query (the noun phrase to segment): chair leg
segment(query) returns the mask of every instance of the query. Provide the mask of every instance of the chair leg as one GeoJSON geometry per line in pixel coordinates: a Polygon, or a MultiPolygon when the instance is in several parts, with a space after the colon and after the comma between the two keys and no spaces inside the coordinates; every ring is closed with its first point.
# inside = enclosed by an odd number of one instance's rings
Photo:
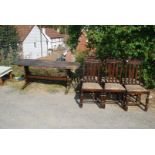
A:
{"type": "Polygon", "coordinates": [[[94,93],[94,100],[97,101],[98,97],[98,93],[94,93]]]}
{"type": "Polygon", "coordinates": [[[83,100],[84,96],[83,92],[81,92],[80,97],[80,105],[79,105],[82,109],[83,105],[83,100]]]}
{"type": "MultiPolygon", "coordinates": [[[[117,94],[113,94],[117,96],[116,97],[115,99],[119,101],[120,100],[120,96],[119,95],[121,94],[115,93],[117,94]]],[[[115,96],[114,95],[114,97],[115,97],[115,96]]]]}
{"type": "Polygon", "coordinates": [[[124,95],[124,110],[127,111],[128,111],[128,100],[127,93],[124,93],[123,97],[124,95]]]}
{"type": "Polygon", "coordinates": [[[101,96],[101,102],[102,108],[106,108],[105,107],[106,95],[102,93],[101,94],[100,98],[101,96]]]}
{"type": "Polygon", "coordinates": [[[69,90],[71,86],[71,80],[68,78],[67,78],[65,86],[66,87],[65,94],[68,94],[69,90]]]}
{"type": "Polygon", "coordinates": [[[136,100],[136,102],[141,102],[141,94],[139,95],[137,95],[136,100]]]}
{"type": "Polygon", "coordinates": [[[148,109],[149,100],[150,92],[147,93],[146,102],[145,109],[143,110],[147,111],[148,109]]]}

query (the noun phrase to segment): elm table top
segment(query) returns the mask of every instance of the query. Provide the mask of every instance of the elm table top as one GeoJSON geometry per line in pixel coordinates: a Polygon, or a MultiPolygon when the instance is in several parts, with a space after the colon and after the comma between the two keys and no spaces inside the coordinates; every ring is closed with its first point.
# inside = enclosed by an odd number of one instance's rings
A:
{"type": "Polygon", "coordinates": [[[0,66],[0,77],[2,77],[12,71],[12,68],[10,67],[4,66],[0,66]]]}
{"type": "Polygon", "coordinates": [[[20,59],[16,64],[20,66],[26,66],[41,67],[49,67],[53,68],[66,69],[75,70],[79,68],[80,66],[81,65],[77,62],[73,62],[57,61],[42,60],[34,59],[20,59]]]}

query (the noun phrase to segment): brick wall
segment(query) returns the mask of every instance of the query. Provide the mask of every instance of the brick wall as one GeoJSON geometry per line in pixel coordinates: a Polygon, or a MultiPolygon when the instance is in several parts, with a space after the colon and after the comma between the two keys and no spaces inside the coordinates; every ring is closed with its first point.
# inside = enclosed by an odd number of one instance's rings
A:
{"type": "Polygon", "coordinates": [[[75,57],[74,56],[71,52],[72,51],[68,51],[66,55],[65,61],[66,60],[68,62],[74,62],[75,61],[75,57]]]}
{"type": "Polygon", "coordinates": [[[80,37],[79,36],[79,41],[77,46],[76,49],[76,50],[80,52],[83,51],[88,51],[87,44],[87,40],[86,35],[83,31],[80,37]]]}

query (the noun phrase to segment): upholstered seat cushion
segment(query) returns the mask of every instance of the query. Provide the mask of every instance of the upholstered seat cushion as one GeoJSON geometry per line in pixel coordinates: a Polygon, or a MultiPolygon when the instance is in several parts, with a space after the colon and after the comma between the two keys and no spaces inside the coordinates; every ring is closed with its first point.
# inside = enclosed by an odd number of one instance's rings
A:
{"type": "Polygon", "coordinates": [[[147,92],[147,90],[143,87],[140,85],[125,85],[125,87],[128,93],[129,92],[147,92]]]}
{"type": "Polygon", "coordinates": [[[103,88],[99,85],[101,84],[90,82],[83,82],[82,87],[82,89],[89,90],[89,89],[92,90],[102,90],[103,88]]]}
{"type": "Polygon", "coordinates": [[[117,83],[105,83],[105,90],[110,90],[108,91],[112,90],[111,91],[113,90],[116,91],[114,90],[119,91],[125,91],[125,89],[121,84],[117,83]]]}

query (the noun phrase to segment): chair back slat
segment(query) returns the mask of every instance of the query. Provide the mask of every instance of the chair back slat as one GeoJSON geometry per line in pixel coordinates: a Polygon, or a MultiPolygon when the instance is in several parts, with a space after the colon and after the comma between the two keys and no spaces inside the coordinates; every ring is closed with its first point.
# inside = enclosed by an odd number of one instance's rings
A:
{"type": "Polygon", "coordinates": [[[89,82],[99,82],[100,80],[100,73],[101,65],[101,61],[97,59],[93,59],[89,60],[87,58],[84,62],[83,69],[83,77],[84,81],[89,82]]]}
{"type": "Polygon", "coordinates": [[[135,65],[131,65],[131,81],[133,84],[134,80],[133,82],[135,75],[135,65]]]}
{"type": "Polygon", "coordinates": [[[115,73],[115,77],[118,77],[118,64],[115,64],[115,68],[116,72],[115,73]]]}
{"type": "Polygon", "coordinates": [[[124,76],[125,74],[124,79],[124,84],[140,84],[141,69],[142,63],[140,60],[135,59],[133,60],[129,60],[125,63],[124,70],[125,73],[124,76]]]}
{"type": "Polygon", "coordinates": [[[138,66],[136,64],[135,73],[135,79],[138,80],[138,66]]]}
{"type": "Polygon", "coordinates": [[[105,63],[105,82],[115,83],[119,83],[120,81],[121,76],[122,72],[122,62],[120,60],[112,59],[107,59],[105,63]]]}
{"type": "Polygon", "coordinates": [[[112,65],[111,72],[111,79],[112,77],[111,81],[114,82],[114,76],[115,72],[114,74],[115,68],[115,64],[110,64],[112,65]]]}

